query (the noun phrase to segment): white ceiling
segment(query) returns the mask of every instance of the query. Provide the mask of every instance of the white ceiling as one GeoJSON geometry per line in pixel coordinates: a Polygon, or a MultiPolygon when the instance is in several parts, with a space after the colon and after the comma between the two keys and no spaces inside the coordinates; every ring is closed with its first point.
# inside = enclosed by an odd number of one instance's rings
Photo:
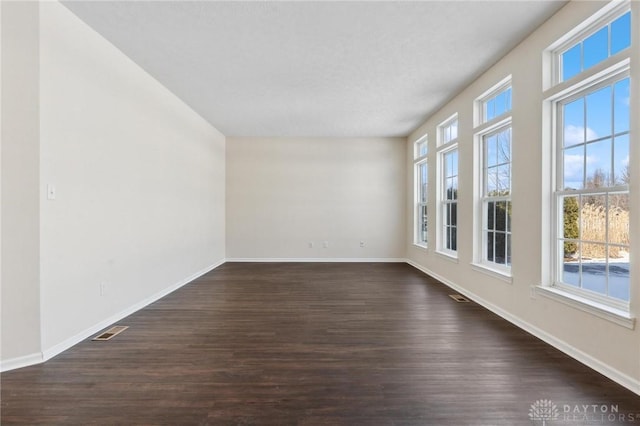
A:
{"type": "Polygon", "coordinates": [[[524,1],[330,2],[324,1],[306,2],[122,1],[65,1],[65,5],[227,136],[275,136],[340,137],[406,136],[448,100],[516,45],[565,3],[557,1],[524,1]]]}

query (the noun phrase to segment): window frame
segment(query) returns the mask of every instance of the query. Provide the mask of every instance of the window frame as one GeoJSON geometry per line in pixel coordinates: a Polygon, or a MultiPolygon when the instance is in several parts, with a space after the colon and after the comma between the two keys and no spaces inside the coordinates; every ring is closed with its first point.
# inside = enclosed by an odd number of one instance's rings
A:
{"type": "Polygon", "coordinates": [[[414,234],[414,245],[426,249],[428,248],[428,212],[429,184],[428,171],[429,167],[428,162],[428,135],[427,133],[414,142],[414,234]],[[421,197],[422,193],[422,180],[421,167],[425,164],[427,168],[426,183],[426,199],[423,201],[421,197]],[[426,227],[423,223],[423,209],[427,209],[427,222],[426,227]],[[426,148],[424,152],[421,151],[422,146],[426,148]]]}
{"type": "MultiPolygon", "coordinates": [[[[552,286],[566,293],[594,301],[613,308],[625,311],[629,310],[630,300],[626,301],[569,284],[562,281],[562,275],[564,264],[564,243],[566,239],[563,232],[564,198],[570,196],[577,196],[579,199],[584,196],[609,196],[609,194],[629,194],[629,184],[618,185],[614,184],[595,188],[564,189],[564,166],[563,162],[564,134],[562,106],[576,100],[587,96],[591,93],[605,87],[610,86],[626,78],[630,78],[630,68],[626,66],[616,66],[609,69],[609,73],[597,80],[572,86],[572,90],[554,99],[552,108],[554,116],[557,121],[554,138],[555,175],[552,200],[554,224],[553,230],[553,241],[552,286]]],[[[588,240],[584,240],[581,235],[577,238],[572,239],[568,242],[581,243],[593,243],[588,240]]],[[[591,141],[575,145],[576,146],[592,143],[591,141]]],[[[608,242],[604,242],[605,246],[612,245],[608,242]]],[[[613,130],[609,137],[614,138],[613,130]]],[[[608,216],[606,228],[609,228],[608,216]]],[[[580,269],[583,262],[579,262],[580,269]]],[[[606,288],[608,289],[608,275],[606,288]]],[[[626,135],[631,132],[627,129],[626,135]]],[[[627,245],[628,250],[631,246],[627,245]]]]}
{"type": "Polygon", "coordinates": [[[563,80],[562,75],[563,68],[562,59],[562,55],[579,43],[583,43],[587,38],[599,31],[605,26],[610,26],[617,19],[630,11],[630,0],[626,0],[618,2],[613,1],[601,9],[600,12],[587,19],[577,26],[549,48],[547,50],[551,52],[551,87],[556,85],[576,80],[579,76],[599,66],[602,63],[617,57],[630,49],[629,47],[612,55],[608,50],[608,56],[602,61],[586,69],[582,69],[579,73],[571,77],[567,80],[563,80]]]}
{"type": "Polygon", "coordinates": [[[437,253],[444,255],[452,259],[458,260],[458,229],[459,225],[457,220],[459,203],[459,149],[458,151],[459,125],[458,114],[455,113],[442,122],[437,128],[438,139],[437,160],[437,199],[436,222],[437,226],[436,241],[437,253]],[[455,151],[457,153],[456,176],[458,183],[455,201],[446,199],[446,181],[447,181],[445,161],[448,155],[455,151]],[[447,228],[453,226],[447,223],[447,215],[445,209],[455,203],[456,215],[456,227],[455,250],[446,247],[447,244],[446,235],[447,228]],[[451,129],[454,122],[456,130],[456,138],[445,139],[446,133],[446,129],[451,129]]]}
{"type": "MultiPolygon", "coordinates": [[[[481,132],[477,134],[478,151],[478,204],[477,219],[478,227],[477,232],[478,236],[476,248],[476,261],[477,265],[502,274],[511,278],[511,262],[503,264],[490,260],[487,251],[488,233],[493,231],[488,229],[488,218],[487,205],[491,202],[506,202],[513,208],[512,198],[513,192],[512,178],[513,174],[512,135],[512,120],[511,116],[504,117],[500,120],[496,120],[491,126],[486,128],[481,132]],[[487,192],[487,178],[488,164],[487,155],[486,138],[500,133],[508,129],[511,133],[509,142],[510,148],[510,158],[508,163],[510,168],[509,183],[509,195],[489,195],[487,192]]],[[[507,227],[505,223],[505,237],[511,241],[509,245],[513,244],[511,238],[513,234],[513,228],[511,224],[507,227]]]]}
{"type": "MultiPolygon", "coordinates": [[[[631,45],[612,55],[608,46],[608,57],[586,69],[581,68],[580,72],[566,80],[562,81],[562,53],[580,43],[606,26],[610,29],[613,22],[631,10],[629,0],[618,3],[612,2],[596,14],[582,23],[560,40],[548,48],[545,54],[551,54],[552,59],[548,68],[551,78],[546,80],[552,84],[543,92],[543,110],[549,115],[546,122],[550,131],[551,150],[548,157],[551,172],[550,187],[550,242],[548,273],[549,281],[542,285],[543,295],[555,298],[564,298],[574,304],[587,305],[588,311],[602,317],[602,312],[607,312],[606,317],[627,325],[630,311],[630,300],[621,300],[605,294],[562,282],[562,276],[564,265],[564,244],[566,240],[564,232],[564,198],[568,196],[577,196],[579,201],[582,195],[605,195],[623,193],[629,196],[629,185],[610,181],[606,186],[595,188],[584,188],[568,190],[564,188],[564,126],[563,106],[597,91],[601,88],[614,85],[625,78],[630,78],[631,45]]],[[[602,136],[603,141],[608,137],[613,138],[616,134],[612,127],[611,134],[602,136]]],[[[575,146],[586,145],[595,141],[585,141],[575,146]]],[[[632,21],[631,35],[635,34],[633,27],[638,24],[632,21]]],[[[630,138],[630,147],[632,128],[625,132],[630,138]]],[[[603,244],[607,247],[611,244],[607,237],[603,244]]],[[[583,241],[582,235],[578,235],[577,242],[583,241]]],[[[633,276],[629,275],[629,285],[631,286],[633,276]]],[[[610,32],[607,43],[611,44],[610,32]]],[[[613,102],[610,110],[615,111],[613,102]]],[[[607,218],[606,229],[610,225],[607,218]]],[[[631,251],[631,245],[627,244],[627,248],[631,251]]],[[[608,272],[608,259],[605,268],[608,272]]]]}

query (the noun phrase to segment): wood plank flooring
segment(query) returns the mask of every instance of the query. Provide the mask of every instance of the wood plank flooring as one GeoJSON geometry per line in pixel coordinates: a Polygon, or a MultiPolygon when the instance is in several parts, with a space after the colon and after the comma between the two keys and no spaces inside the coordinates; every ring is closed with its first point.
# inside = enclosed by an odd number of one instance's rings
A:
{"type": "Polygon", "coordinates": [[[453,291],[406,264],[228,263],[122,321],[131,328],[108,342],[85,341],[44,364],[1,374],[1,425],[31,424],[262,425],[542,425],[528,418],[532,403],[548,398],[559,408],[559,418],[546,424],[640,424],[640,397],[627,390],[473,303],[457,303],[447,296],[453,291]],[[613,422],[597,413],[590,417],[565,418],[564,405],[615,405],[619,411],[613,422]]]}

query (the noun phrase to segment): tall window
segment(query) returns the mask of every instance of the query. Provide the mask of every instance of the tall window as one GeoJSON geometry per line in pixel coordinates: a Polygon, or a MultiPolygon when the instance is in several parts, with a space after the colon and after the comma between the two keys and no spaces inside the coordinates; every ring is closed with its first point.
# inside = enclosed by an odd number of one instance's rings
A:
{"type": "Polygon", "coordinates": [[[554,283],[558,288],[618,308],[627,309],[630,295],[629,234],[630,213],[629,204],[629,147],[633,141],[629,132],[630,115],[629,108],[630,98],[629,79],[630,14],[626,4],[608,14],[588,28],[584,35],[565,44],[568,48],[555,51],[561,79],[574,81],[573,85],[551,100],[556,123],[555,136],[556,162],[555,173],[554,206],[556,223],[554,283]],[[589,69],[598,63],[604,63],[605,72],[595,73],[589,69]],[[622,53],[615,58],[611,56],[622,53]]]}
{"type": "Polygon", "coordinates": [[[479,164],[478,173],[479,207],[476,220],[476,231],[481,235],[477,238],[476,259],[482,265],[509,274],[511,263],[511,219],[512,213],[511,190],[511,111],[511,79],[510,76],[476,100],[477,115],[480,119],[480,124],[476,127],[478,148],[476,152],[476,160],[479,164]]]}
{"type": "Polygon", "coordinates": [[[458,127],[458,120],[456,114],[443,123],[438,127],[439,145],[438,157],[439,165],[439,178],[440,182],[439,195],[439,238],[438,247],[440,252],[453,256],[457,256],[457,229],[458,177],[458,151],[457,147],[458,127]]]}
{"type": "Polygon", "coordinates": [[[428,138],[426,135],[416,142],[414,152],[415,188],[415,243],[426,248],[428,241],[427,232],[428,234],[428,160],[427,156],[428,152],[428,138]]]}

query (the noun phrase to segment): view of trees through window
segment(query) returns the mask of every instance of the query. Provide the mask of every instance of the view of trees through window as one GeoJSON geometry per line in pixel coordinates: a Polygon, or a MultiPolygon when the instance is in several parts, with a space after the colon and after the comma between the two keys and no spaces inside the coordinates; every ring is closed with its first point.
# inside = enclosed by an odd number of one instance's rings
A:
{"type": "MultiPolygon", "coordinates": [[[[579,89],[558,102],[558,112],[561,135],[557,153],[561,168],[556,192],[562,215],[559,219],[562,265],[558,279],[562,283],[624,301],[629,301],[630,274],[629,261],[629,229],[630,215],[628,190],[631,177],[629,170],[630,134],[630,97],[628,72],[616,71],[598,84],[579,89]]],[[[561,54],[562,79],[579,78],[584,71],[630,46],[630,13],[627,12],[599,29],[561,54]]]]}

